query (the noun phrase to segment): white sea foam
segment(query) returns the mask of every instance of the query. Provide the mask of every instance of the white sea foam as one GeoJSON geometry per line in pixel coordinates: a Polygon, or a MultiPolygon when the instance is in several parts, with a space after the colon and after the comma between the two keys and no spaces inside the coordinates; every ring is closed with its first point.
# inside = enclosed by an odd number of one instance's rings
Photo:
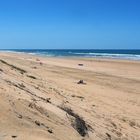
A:
{"type": "Polygon", "coordinates": [[[131,59],[136,60],[140,60],[140,55],[130,54],[121,54],[107,53],[90,53],[84,52],[86,53],[71,53],[74,55],[80,55],[78,56],[82,55],[80,56],[91,57],[97,57],[110,58],[125,59],[131,59]]]}

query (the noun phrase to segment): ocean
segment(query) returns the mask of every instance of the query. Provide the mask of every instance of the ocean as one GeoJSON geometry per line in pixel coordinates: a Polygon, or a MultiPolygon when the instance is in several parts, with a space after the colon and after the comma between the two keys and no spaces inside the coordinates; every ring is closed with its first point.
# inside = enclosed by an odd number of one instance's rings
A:
{"type": "Polygon", "coordinates": [[[93,49],[83,49],[85,50],[77,49],[60,49],[62,50],[54,49],[14,49],[10,50],[0,50],[3,51],[9,51],[21,53],[26,53],[35,55],[39,55],[51,57],[86,57],[101,58],[105,58],[122,59],[139,60],[140,60],[140,50],[121,50],[117,49],[119,50],[107,49],[105,50],[101,49],[103,50],[93,49]]]}

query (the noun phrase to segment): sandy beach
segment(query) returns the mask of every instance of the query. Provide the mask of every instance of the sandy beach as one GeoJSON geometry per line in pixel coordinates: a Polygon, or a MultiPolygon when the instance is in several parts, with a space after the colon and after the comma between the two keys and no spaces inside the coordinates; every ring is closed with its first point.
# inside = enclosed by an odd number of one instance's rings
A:
{"type": "Polygon", "coordinates": [[[16,53],[8,53],[1,52],[0,55],[0,140],[79,140],[140,140],[140,61],[118,60],[108,59],[80,58],[62,58],[44,57],[32,55],[16,53]],[[78,84],[78,80],[83,80],[84,83],[78,84]]]}

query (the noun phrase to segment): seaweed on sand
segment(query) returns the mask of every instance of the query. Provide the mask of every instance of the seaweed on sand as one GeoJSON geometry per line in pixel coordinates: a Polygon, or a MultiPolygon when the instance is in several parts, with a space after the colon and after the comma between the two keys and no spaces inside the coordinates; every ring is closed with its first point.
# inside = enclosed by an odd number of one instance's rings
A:
{"type": "Polygon", "coordinates": [[[74,117],[75,121],[74,122],[70,122],[72,123],[72,127],[83,137],[86,137],[84,136],[88,135],[88,130],[93,128],[90,128],[92,127],[87,124],[86,123],[83,119],[84,118],[81,118],[78,114],[74,113],[72,109],[66,107],[62,108],[64,107],[59,107],[63,110],[69,115],[73,117],[74,117]]]}
{"type": "Polygon", "coordinates": [[[0,58],[0,62],[11,67],[12,68],[17,70],[20,71],[21,75],[22,74],[26,73],[26,71],[18,67],[8,63],[5,61],[1,59],[0,58]]]}

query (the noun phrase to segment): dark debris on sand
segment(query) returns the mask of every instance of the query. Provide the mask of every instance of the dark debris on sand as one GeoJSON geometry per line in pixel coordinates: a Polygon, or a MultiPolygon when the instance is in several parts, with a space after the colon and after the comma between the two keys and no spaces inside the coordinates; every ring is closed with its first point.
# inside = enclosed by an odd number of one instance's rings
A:
{"type": "Polygon", "coordinates": [[[87,84],[83,81],[85,80],[80,80],[76,83],[79,84],[87,84]]]}
{"type": "Polygon", "coordinates": [[[74,113],[72,109],[65,107],[59,107],[63,110],[69,115],[73,117],[74,117],[75,121],[74,122],[70,122],[72,123],[72,127],[83,137],[86,137],[84,136],[88,135],[89,128],[91,131],[92,127],[87,124],[86,123],[83,119],[84,118],[81,118],[78,114],[74,113]]]}

